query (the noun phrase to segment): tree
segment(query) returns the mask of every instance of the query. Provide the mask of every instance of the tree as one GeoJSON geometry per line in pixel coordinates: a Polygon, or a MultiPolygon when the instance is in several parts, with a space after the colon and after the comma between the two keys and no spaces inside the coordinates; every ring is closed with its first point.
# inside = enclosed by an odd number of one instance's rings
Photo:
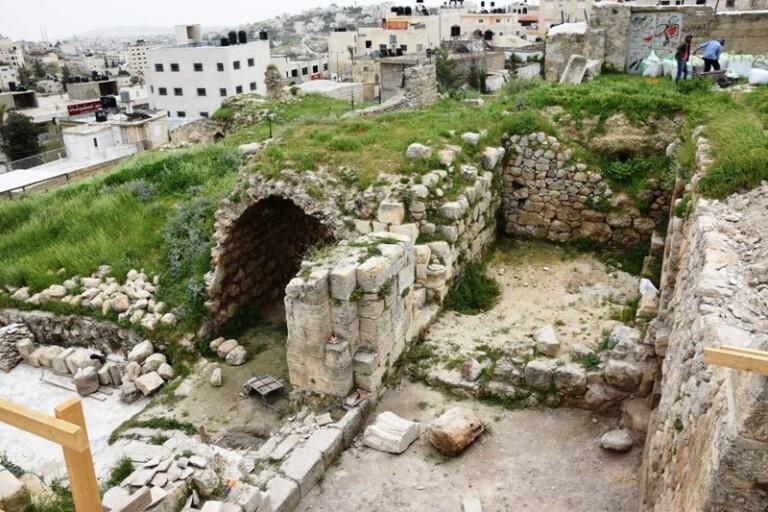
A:
{"type": "Polygon", "coordinates": [[[40,79],[41,78],[45,78],[46,74],[45,70],[40,60],[34,60],[33,68],[35,77],[40,79]]]}
{"type": "Polygon", "coordinates": [[[19,67],[17,71],[19,77],[19,81],[24,87],[28,87],[31,83],[31,75],[29,69],[26,67],[19,67]]]}
{"type": "Polygon", "coordinates": [[[71,72],[68,66],[65,65],[61,67],[61,69],[62,83],[64,91],[67,91],[67,87],[68,81],[71,76],[71,72]]]}
{"type": "Polygon", "coordinates": [[[445,93],[449,93],[453,92],[459,88],[463,82],[463,78],[457,68],[457,62],[450,58],[448,50],[442,47],[437,50],[435,63],[436,67],[436,76],[440,92],[445,93]]]}
{"type": "Polygon", "coordinates": [[[267,66],[265,74],[265,80],[268,96],[274,99],[276,99],[280,97],[282,93],[282,77],[278,69],[273,63],[267,66]]]}
{"type": "Polygon", "coordinates": [[[473,59],[467,79],[470,87],[476,90],[482,94],[486,93],[486,79],[487,73],[485,68],[478,61],[473,59]]]}
{"type": "Polygon", "coordinates": [[[40,148],[38,140],[38,129],[28,117],[15,112],[11,112],[0,130],[0,134],[2,134],[2,140],[0,146],[10,161],[18,160],[24,158],[35,155],[40,153],[40,148]]]}

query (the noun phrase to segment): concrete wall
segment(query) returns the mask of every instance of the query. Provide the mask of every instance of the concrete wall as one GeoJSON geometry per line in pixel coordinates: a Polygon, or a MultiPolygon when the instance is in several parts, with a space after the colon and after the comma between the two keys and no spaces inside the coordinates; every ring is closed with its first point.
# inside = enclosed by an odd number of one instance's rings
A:
{"type": "MultiPolygon", "coordinates": [[[[765,306],[766,280],[766,227],[768,188],[764,185],[750,193],[734,195],[722,202],[693,196],[693,211],[688,219],[673,217],[670,223],[663,274],[659,315],[649,328],[657,353],[664,356],[663,376],[656,386],[658,405],[652,414],[646,443],[641,485],[642,511],[664,512],[674,510],[764,512],[768,497],[768,408],[768,379],[755,373],[732,370],[704,364],[703,349],[724,344],[759,350],[768,350],[768,323],[765,306]]],[[[706,140],[699,139],[697,160],[707,168],[706,140]]]]}

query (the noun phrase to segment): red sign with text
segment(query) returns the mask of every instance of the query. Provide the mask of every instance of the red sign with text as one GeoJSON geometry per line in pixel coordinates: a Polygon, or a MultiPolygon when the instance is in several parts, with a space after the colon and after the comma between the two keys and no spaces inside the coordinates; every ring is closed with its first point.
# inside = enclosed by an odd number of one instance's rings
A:
{"type": "Polygon", "coordinates": [[[102,105],[100,100],[91,101],[67,106],[69,116],[74,116],[86,114],[93,113],[101,109],[102,105]]]}

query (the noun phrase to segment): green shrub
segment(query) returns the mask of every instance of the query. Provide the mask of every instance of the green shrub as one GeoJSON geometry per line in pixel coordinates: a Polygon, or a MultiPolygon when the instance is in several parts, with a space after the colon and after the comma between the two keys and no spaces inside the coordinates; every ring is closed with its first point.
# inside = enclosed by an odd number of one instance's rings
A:
{"type": "Polygon", "coordinates": [[[483,268],[479,265],[474,263],[467,263],[461,275],[457,277],[446,297],[445,303],[446,307],[463,314],[473,315],[487,311],[494,307],[502,293],[496,281],[486,275],[483,268]]]}
{"type": "Polygon", "coordinates": [[[109,478],[105,483],[105,487],[108,489],[117,486],[134,471],[134,467],[130,458],[126,457],[121,457],[110,470],[109,478]]]}
{"type": "Polygon", "coordinates": [[[56,480],[51,483],[50,488],[52,494],[41,502],[27,506],[24,512],[75,512],[74,502],[70,489],[62,485],[60,481],[56,480]]]}
{"type": "Polygon", "coordinates": [[[502,123],[502,130],[510,135],[526,135],[535,132],[543,132],[551,136],[557,136],[557,132],[550,122],[538,111],[530,110],[525,110],[511,115],[504,119],[502,123]]]}
{"type": "Polygon", "coordinates": [[[590,353],[578,359],[577,362],[583,366],[587,370],[596,370],[600,367],[601,361],[600,356],[594,353],[590,353]]]}
{"type": "Polygon", "coordinates": [[[234,117],[234,113],[235,113],[233,108],[229,106],[223,106],[218,109],[211,115],[211,119],[219,121],[226,121],[230,120],[234,117]]]}

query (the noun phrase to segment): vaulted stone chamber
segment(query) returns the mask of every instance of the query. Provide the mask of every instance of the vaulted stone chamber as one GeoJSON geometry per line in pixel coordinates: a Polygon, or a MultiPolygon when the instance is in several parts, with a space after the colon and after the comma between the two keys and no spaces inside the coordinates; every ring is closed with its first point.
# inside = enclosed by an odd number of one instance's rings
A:
{"type": "Polygon", "coordinates": [[[307,213],[289,199],[277,196],[269,196],[248,207],[230,227],[228,236],[222,241],[219,250],[219,263],[217,267],[217,301],[226,317],[231,318],[239,308],[248,305],[254,306],[266,315],[281,310],[285,286],[299,270],[303,256],[314,246],[323,245],[334,240],[334,236],[319,218],[307,213]]]}

